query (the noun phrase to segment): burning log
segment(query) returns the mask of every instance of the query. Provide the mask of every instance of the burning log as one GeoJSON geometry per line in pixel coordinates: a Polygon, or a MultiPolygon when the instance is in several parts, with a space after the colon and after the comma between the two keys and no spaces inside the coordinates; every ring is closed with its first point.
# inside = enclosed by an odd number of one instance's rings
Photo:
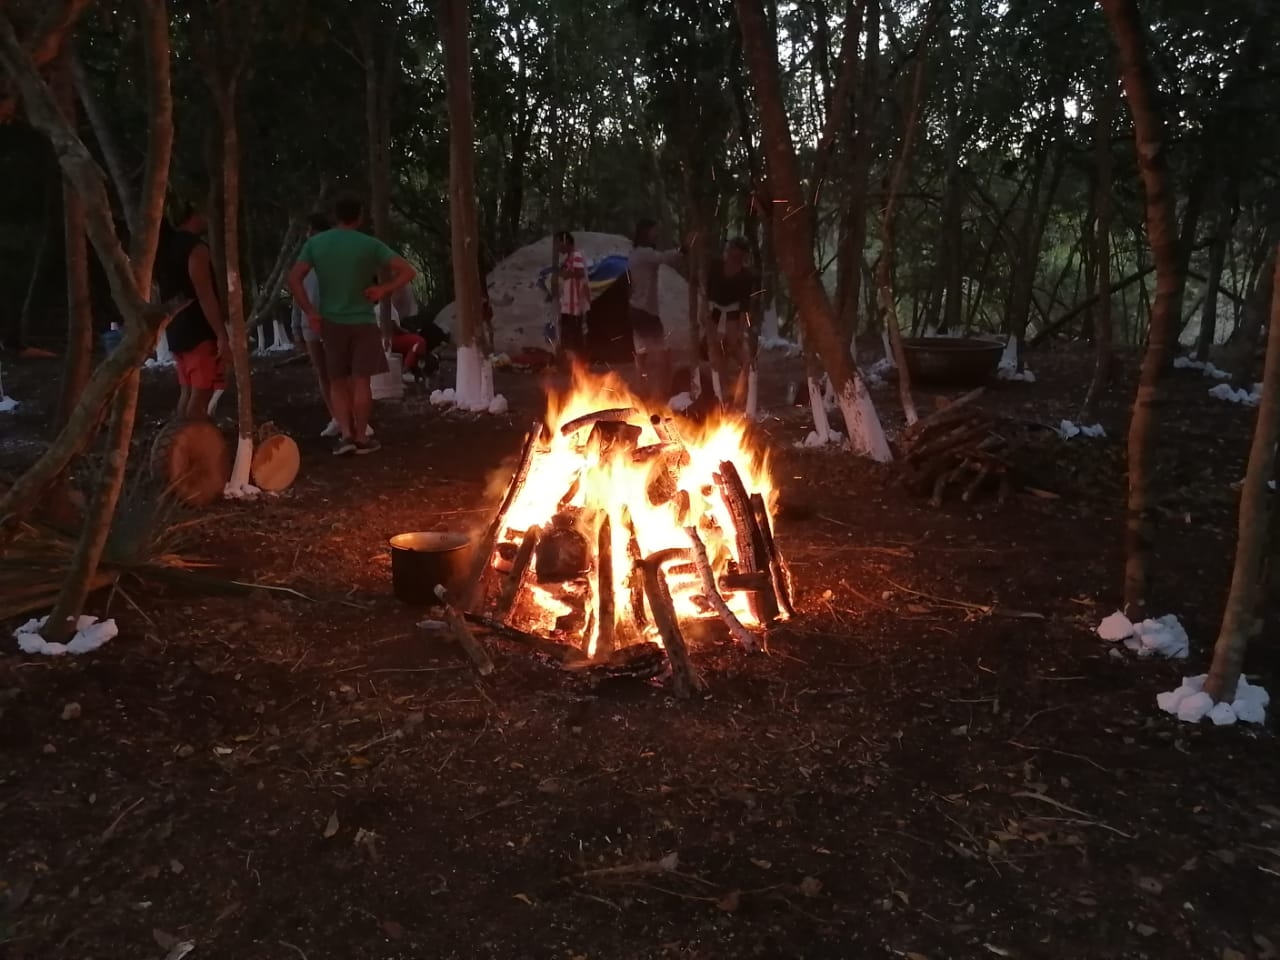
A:
{"type": "Polygon", "coordinates": [[[564,664],[564,669],[591,680],[626,678],[648,679],[659,675],[667,663],[667,657],[661,648],[655,643],[644,642],[630,645],[617,649],[604,661],[575,660],[564,664]]]}
{"type": "Polygon", "coordinates": [[[523,584],[536,548],[541,536],[541,529],[537,524],[527,530],[512,560],[510,569],[503,584],[495,611],[498,618],[504,618],[509,614],[520,589],[523,584]]]}
{"type": "Polygon", "coordinates": [[[597,592],[598,596],[597,615],[598,628],[596,654],[610,655],[615,649],[615,622],[616,608],[614,592],[612,524],[607,513],[599,527],[597,555],[597,592]]]}
{"type": "Polygon", "coordinates": [[[587,440],[588,446],[595,445],[603,454],[609,451],[616,445],[626,449],[635,449],[642,434],[642,428],[624,421],[600,420],[594,424],[587,440]]]}
{"type": "Polygon", "coordinates": [[[627,554],[631,569],[628,582],[633,619],[638,630],[642,633],[648,622],[645,611],[644,584],[641,566],[642,554],[632,520],[630,510],[623,507],[622,519],[628,534],[627,554]]]}
{"type": "Polygon", "coordinates": [[[645,558],[640,563],[643,574],[644,588],[655,623],[672,669],[672,691],[678,699],[686,699],[704,688],[704,684],[692,666],[670,592],[662,568],[662,564],[678,557],[683,558],[688,552],[680,549],[670,549],[660,551],[645,558]]]}
{"type": "Polygon", "coordinates": [[[483,676],[493,674],[495,667],[488,654],[469,628],[464,618],[449,601],[447,592],[442,585],[437,585],[435,592],[443,607],[445,621],[449,626],[451,632],[476,667],[478,673],[483,676]]]}
{"type": "Polygon", "coordinates": [[[568,437],[589,426],[593,426],[602,421],[626,422],[637,414],[637,410],[631,407],[600,410],[579,417],[565,423],[560,429],[562,436],[568,437]]]}
{"type": "Polygon", "coordinates": [[[571,645],[551,641],[511,626],[503,621],[475,613],[468,613],[464,615],[466,621],[487,631],[501,639],[521,644],[528,647],[566,669],[573,669],[576,664],[586,664],[587,658],[579,649],[571,645]]]}
{"type": "Polygon", "coordinates": [[[574,527],[575,517],[567,511],[558,513],[553,517],[551,530],[539,539],[535,549],[535,567],[537,582],[542,584],[567,582],[586,574],[590,566],[589,547],[586,537],[574,527]]]}
{"type": "Polygon", "coordinates": [[[789,571],[783,561],[774,539],[767,506],[762,495],[758,493],[751,493],[750,502],[757,526],[763,540],[773,588],[783,612],[789,617],[795,615],[792,599],[792,594],[789,571]]]}
{"type": "Polygon", "coordinates": [[[760,649],[756,639],[743,625],[726,603],[717,588],[715,578],[705,546],[695,527],[685,526],[685,532],[689,536],[694,552],[694,558],[703,586],[705,599],[725,624],[732,636],[748,651],[753,652],[760,649]]]}
{"type": "Polygon", "coordinates": [[[719,578],[718,586],[721,593],[755,592],[769,588],[771,584],[771,575],[763,572],[745,573],[734,572],[723,575],[719,578]]]}
{"type": "Polygon", "coordinates": [[[463,599],[463,609],[475,609],[483,599],[486,573],[491,563],[491,556],[499,533],[509,508],[527,479],[534,453],[543,429],[542,423],[535,422],[526,437],[518,463],[501,504],[474,554],[467,587],[463,599]]]}
{"type": "MultiPolygon", "coordinates": [[[[736,467],[731,461],[723,461],[715,479],[733,524],[738,553],[739,566],[743,573],[769,572],[769,560],[764,541],[752,510],[746,491],[736,467]]],[[[778,613],[778,603],[771,584],[768,588],[754,591],[749,596],[752,614],[763,623],[776,619],[778,613]]]]}

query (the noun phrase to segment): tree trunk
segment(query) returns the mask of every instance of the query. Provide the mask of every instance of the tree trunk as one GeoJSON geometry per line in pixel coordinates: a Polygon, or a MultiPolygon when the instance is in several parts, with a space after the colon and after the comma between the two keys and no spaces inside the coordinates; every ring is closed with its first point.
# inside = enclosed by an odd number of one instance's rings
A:
{"type": "Polygon", "coordinates": [[[492,400],[491,370],[488,366],[488,345],[483,339],[482,290],[478,267],[477,214],[474,187],[474,134],[470,66],[469,14],[467,0],[438,0],[437,15],[445,61],[449,126],[450,174],[450,223],[459,353],[456,389],[459,406],[477,408],[492,400]]]}
{"type": "MultiPolygon", "coordinates": [[[[114,397],[107,449],[71,565],[42,635],[50,642],[64,642],[73,635],[99,567],[124,484],[133,433],[141,373],[136,359],[129,367],[114,397]]],[[[147,161],[143,193],[138,213],[138,231],[131,237],[133,282],[139,299],[146,300],[149,296],[170,165],[173,137],[168,20],[165,0],[146,0],[142,35],[147,66],[147,91],[149,123],[147,161]]],[[[126,326],[139,326],[138,321],[126,316],[126,326]]]]}
{"type": "Polygon", "coordinates": [[[1253,381],[1255,358],[1263,330],[1268,305],[1273,297],[1274,275],[1277,259],[1274,247],[1258,274],[1253,290],[1244,305],[1240,327],[1231,350],[1228,366],[1232,373],[1232,385],[1238,389],[1246,389],[1253,381]]]}
{"type": "Polygon", "coordinates": [[[898,377],[899,394],[907,424],[912,425],[919,419],[912,395],[911,381],[898,320],[893,283],[893,269],[895,250],[895,223],[897,200],[906,181],[914,141],[919,123],[927,61],[926,37],[922,37],[912,83],[911,98],[899,153],[885,184],[886,204],[881,217],[881,250],[876,276],[879,304],[885,329],[888,333],[898,377]]]}
{"type": "Polygon", "coordinates": [[[1270,517],[1275,495],[1267,486],[1275,474],[1277,442],[1280,438],[1280,294],[1280,283],[1275,275],[1280,269],[1279,261],[1273,274],[1273,294],[1263,379],[1263,390],[1239,507],[1237,544],[1232,579],[1227,604],[1204,689],[1217,702],[1234,701],[1248,641],[1260,632],[1263,623],[1257,615],[1262,596],[1262,579],[1271,526],[1270,517]]]}
{"type": "Polygon", "coordinates": [[[240,156],[238,118],[238,76],[236,71],[225,77],[222,89],[215,94],[222,133],[222,211],[226,309],[236,389],[237,411],[237,443],[236,454],[228,484],[228,494],[235,497],[255,494],[250,482],[254,429],[249,338],[241,276],[240,233],[240,156]]]}
{"type": "Polygon", "coordinates": [[[109,121],[93,89],[79,56],[72,52],[72,71],[76,92],[101,151],[117,195],[130,236],[138,233],[138,203],[136,191],[127,170],[119,145],[109,121]]]}
{"type": "Polygon", "coordinates": [[[1149,489],[1159,408],[1162,398],[1161,379],[1170,350],[1170,332],[1176,329],[1185,278],[1180,274],[1172,195],[1169,190],[1163,123],[1156,101],[1156,85],[1145,44],[1145,32],[1136,0],[1101,0],[1119,55],[1121,80],[1134,124],[1136,158],[1144,185],[1147,231],[1157,275],[1156,296],[1128,434],[1128,491],[1126,517],[1126,558],[1124,582],[1125,614],[1135,622],[1146,616],[1153,527],[1149,489]]]}
{"type": "Polygon", "coordinates": [[[1118,98],[1118,83],[1110,74],[1112,67],[1109,59],[1104,68],[1107,73],[1098,97],[1097,124],[1095,135],[1095,155],[1096,185],[1094,201],[1096,223],[1094,227],[1093,284],[1096,308],[1092,313],[1093,335],[1095,355],[1093,375],[1080,414],[1080,422],[1091,425],[1096,419],[1097,406],[1108,384],[1112,362],[1113,326],[1111,295],[1111,237],[1113,173],[1114,164],[1110,141],[1110,134],[1118,98]]]}
{"type": "Polygon", "coordinates": [[[1224,207],[1219,217],[1210,252],[1210,260],[1205,293],[1205,297],[1195,351],[1195,358],[1202,362],[1206,361],[1215,342],[1218,315],[1217,309],[1227,250],[1235,217],[1234,204],[1224,207]]]}
{"type": "Polygon", "coordinates": [[[841,226],[837,260],[836,320],[841,338],[851,343],[856,335],[867,228],[867,189],[874,146],[873,137],[879,97],[880,0],[866,0],[865,22],[865,44],[855,130],[850,147],[848,183],[849,196],[841,226]]]}
{"type": "MultiPolygon", "coordinates": [[[[63,197],[65,266],[67,283],[66,304],[68,328],[63,370],[63,380],[55,422],[57,431],[65,427],[77,400],[83,393],[92,368],[94,343],[88,244],[85,229],[85,203],[71,182],[64,179],[62,189],[63,197]]],[[[61,68],[59,97],[65,120],[74,127],[76,120],[76,99],[72,88],[70,56],[65,52],[61,68]]]]}
{"type": "Polygon", "coordinates": [[[819,277],[813,255],[814,213],[802,192],[797,163],[781,95],[776,43],[767,25],[762,0],[735,0],[745,57],[754,82],[772,191],[787,209],[774,211],[775,242],[780,266],[787,277],[790,290],[804,328],[806,345],[818,353],[836,392],[853,449],[881,462],[892,459],[889,447],[866,386],[850,361],[846,341],[838,331],[837,317],[819,277]]]}

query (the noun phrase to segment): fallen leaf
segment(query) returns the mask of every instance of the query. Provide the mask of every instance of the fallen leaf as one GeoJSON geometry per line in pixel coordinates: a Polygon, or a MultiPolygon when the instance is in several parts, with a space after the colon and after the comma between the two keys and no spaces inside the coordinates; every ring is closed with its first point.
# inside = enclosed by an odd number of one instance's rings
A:
{"type": "Polygon", "coordinates": [[[519,893],[514,895],[514,899],[519,900],[527,905],[532,906],[534,905],[532,900],[524,893],[519,893]]]}
{"type": "Polygon", "coordinates": [[[184,865],[179,861],[175,859],[171,859],[169,865],[171,872],[175,875],[181,875],[184,871],[184,865]]]}
{"type": "Polygon", "coordinates": [[[950,734],[954,736],[963,736],[967,734],[969,729],[967,724],[957,726],[950,729],[950,734]]]}
{"type": "Polygon", "coordinates": [[[1230,850],[1223,849],[1214,851],[1213,850],[1212,855],[1223,863],[1229,865],[1235,864],[1236,860],[1236,855],[1230,850]]]}
{"type": "Polygon", "coordinates": [[[220,756],[226,756],[232,754],[233,752],[232,748],[218,746],[213,749],[214,754],[220,756]]]}
{"type": "Polygon", "coordinates": [[[1012,951],[1003,948],[990,943],[984,943],[984,948],[996,955],[1006,957],[1013,956],[1012,951]]]}
{"type": "Polygon", "coordinates": [[[893,893],[904,905],[910,905],[909,897],[907,893],[901,890],[894,890],[893,893]]]}
{"type": "Polygon", "coordinates": [[[799,886],[800,892],[805,896],[811,898],[817,897],[823,888],[822,882],[816,878],[810,877],[805,877],[801,882],[799,886]]]}
{"type": "Polygon", "coordinates": [[[351,756],[348,761],[351,766],[356,767],[363,767],[369,765],[369,761],[365,756],[351,756]]]}
{"type": "Polygon", "coordinates": [[[1280,819],[1280,807],[1267,804],[1259,804],[1257,809],[1269,816],[1280,819]]]}
{"type": "Polygon", "coordinates": [[[82,713],[81,705],[77,702],[68,702],[64,707],[61,714],[61,719],[65,721],[78,719],[82,713]]]}
{"type": "Polygon", "coordinates": [[[165,960],[181,960],[194,951],[196,945],[194,941],[183,941],[174,945],[165,958],[165,960]]]}
{"type": "Polygon", "coordinates": [[[772,863],[767,860],[752,858],[750,862],[761,869],[767,870],[772,867],[772,863]]]}
{"type": "Polygon", "coordinates": [[[1150,877],[1140,877],[1137,882],[1139,888],[1148,893],[1155,895],[1161,894],[1163,890],[1163,886],[1157,879],[1150,877]]]}
{"type": "Polygon", "coordinates": [[[538,791],[542,793],[552,795],[562,793],[562,786],[559,780],[553,777],[549,777],[540,781],[537,787],[538,791]]]}
{"type": "Polygon", "coordinates": [[[930,960],[926,955],[916,952],[909,951],[904,955],[907,960],[930,960]]]}
{"type": "Polygon", "coordinates": [[[676,870],[679,864],[679,859],[678,852],[671,852],[659,860],[659,866],[665,871],[671,872],[676,870]]]}
{"type": "Polygon", "coordinates": [[[1144,923],[1135,924],[1134,930],[1142,937],[1149,937],[1156,933],[1156,928],[1144,923]]]}
{"type": "Polygon", "coordinates": [[[339,829],[339,819],[335,810],[330,816],[323,830],[323,835],[326,839],[335,836],[339,829]]]}
{"type": "Polygon", "coordinates": [[[734,913],[739,909],[740,903],[740,893],[736,890],[730,892],[716,902],[718,909],[728,913],[734,913]]]}
{"type": "Polygon", "coordinates": [[[141,876],[145,879],[153,879],[159,877],[162,869],[157,865],[147,865],[141,872],[141,876]]]}
{"type": "Polygon", "coordinates": [[[402,940],[405,935],[405,930],[401,925],[391,920],[383,920],[382,927],[384,932],[391,940],[402,940]]]}

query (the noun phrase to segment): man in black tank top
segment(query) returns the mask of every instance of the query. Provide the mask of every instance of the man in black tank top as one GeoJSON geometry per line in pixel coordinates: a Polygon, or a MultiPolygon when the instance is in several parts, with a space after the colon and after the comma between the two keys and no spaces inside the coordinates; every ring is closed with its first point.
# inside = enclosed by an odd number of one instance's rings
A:
{"type": "Polygon", "coordinates": [[[208,246],[202,237],[208,227],[205,217],[189,204],[181,208],[175,219],[179,225],[175,228],[165,226],[158,253],[156,277],[163,301],[178,298],[186,304],[170,321],[164,332],[176,362],[180,394],[176,414],[178,419],[208,418],[207,407],[214,391],[225,386],[225,363],[230,354],[226,320],[217,292],[216,279],[208,246]]]}
{"type": "Polygon", "coordinates": [[[759,306],[760,284],[749,263],[750,244],[744,237],[735,237],[726,244],[722,258],[712,261],[708,266],[705,291],[707,302],[706,345],[712,369],[713,382],[718,399],[727,400],[729,387],[734,386],[734,402],[740,405],[745,401],[746,378],[754,351],[748,336],[751,327],[750,316],[759,306]]]}

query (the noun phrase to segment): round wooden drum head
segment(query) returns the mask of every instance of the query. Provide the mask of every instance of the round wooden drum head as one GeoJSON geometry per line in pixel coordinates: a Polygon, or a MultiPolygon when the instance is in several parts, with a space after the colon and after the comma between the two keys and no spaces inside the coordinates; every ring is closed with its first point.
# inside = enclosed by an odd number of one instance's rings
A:
{"type": "Polygon", "coordinates": [[[151,452],[152,473],[164,479],[178,499],[191,506],[207,506],[221,497],[231,470],[230,448],[221,432],[212,422],[203,420],[170,423],[157,434],[151,452]]]}
{"type": "Polygon", "coordinates": [[[257,446],[253,459],[251,469],[252,478],[255,485],[264,491],[275,492],[287,489],[294,481],[300,468],[300,455],[296,442],[284,434],[274,434],[263,441],[257,446]]]}

